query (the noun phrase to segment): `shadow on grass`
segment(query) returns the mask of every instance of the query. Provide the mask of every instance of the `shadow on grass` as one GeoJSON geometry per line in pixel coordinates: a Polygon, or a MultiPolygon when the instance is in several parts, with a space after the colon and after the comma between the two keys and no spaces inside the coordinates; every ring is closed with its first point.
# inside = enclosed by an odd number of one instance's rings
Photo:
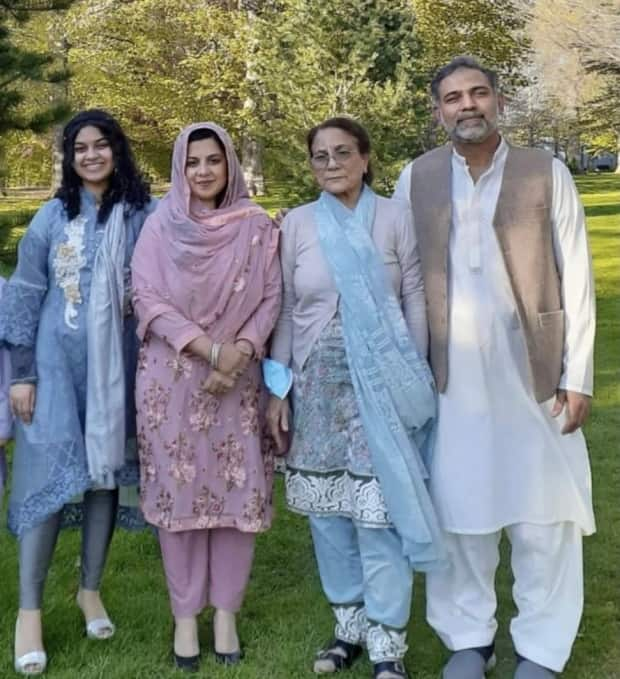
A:
{"type": "Polygon", "coordinates": [[[601,205],[589,206],[585,207],[585,213],[587,217],[594,217],[609,216],[620,215],[620,204],[609,204],[605,205],[601,205]]]}
{"type": "Polygon", "coordinates": [[[611,174],[607,175],[579,176],[574,178],[581,193],[602,193],[618,191],[620,190],[620,174],[616,175],[611,174]]]}

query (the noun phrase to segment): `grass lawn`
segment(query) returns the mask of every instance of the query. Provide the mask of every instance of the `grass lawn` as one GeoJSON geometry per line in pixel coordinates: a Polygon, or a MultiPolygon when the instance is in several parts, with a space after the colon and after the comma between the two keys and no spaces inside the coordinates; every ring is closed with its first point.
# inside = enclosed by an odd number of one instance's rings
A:
{"type": "MultiPolygon", "coordinates": [[[[602,175],[580,179],[578,183],[585,202],[597,277],[598,317],[595,405],[587,430],[593,470],[593,479],[599,532],[585,543],[586,581],[585,612],[574,653],[564,677],[568,679],[620,679],[620,528],[619,467],[620,395],[619,391],[620,341],[620,176],[602,175]]],[[[128,534],[119,530],[114,538],[103,588],[104,599],[118,629],[115,638],[108,642],[89,642],[83,634],[82,619],[74,601],[78,578],[79,535],[68,531],[61,536],[47,585],[45,601],[45,638],[50,660],[47,676],[56,679],[118,679],[179,677],[170,664],[171,620],[157,542],[151,533],[128,534]]],[[[240,632],[247,658],[239,668],[221,668],[207,652],[199,676],[251,679],[310,679],[312,655],[330,635],[333,624],[330,611],[321,593],[305,520],[286,511],[282,504],[282,484],[277,480],[277,517],[273,530],[259,538],[251,584],[240,619],[240,632]]],[[[17,607],[16,542],[3,531],[0,536],[0,677],[11,677],[14,613],[17,607]]],[[[424,581],[419,576],[410,631],[410,649],[406,661],[412,679],[436,679],[447,654],[424,621],[424,581]]],[[[510,598],[511,583],[505,557],[498,579],[500,629],[497,640],[499,663],[491,678],[511,679],[514,662],[507,626],[514,609],[510,598]]],[[[212,647],[210,613],[202,620],[202,644],[205,651],[212,647]]],[[[345,675],[351,679],[370,676],[371,667],[365,660],[345,675]]]]}

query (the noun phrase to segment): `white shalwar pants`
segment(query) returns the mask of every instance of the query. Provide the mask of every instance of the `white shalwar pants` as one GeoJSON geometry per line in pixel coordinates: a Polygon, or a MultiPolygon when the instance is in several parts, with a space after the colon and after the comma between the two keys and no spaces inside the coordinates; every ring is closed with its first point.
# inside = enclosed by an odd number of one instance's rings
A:
{"type": "MultiPolygon", "coordinates": [[[[518,610],[517,616],[511,621],[510,630],[516,653],[556,672],[561,672],[567,662],[577,633],[583,606],[582,530],[576,523],[565,522],[547,525],[523,523],[504,528],[511,543],[511,565],[514,578],[513,597],[518,610]]],[[[479,535],[445,533],[451,564],[447,570],[426,574],[427,620],[451,651],[490,645],[494,639],[497,627],[495,616],[497,604],[495,589],[495,575],[499,560],[500,531],[479,535]]]]}

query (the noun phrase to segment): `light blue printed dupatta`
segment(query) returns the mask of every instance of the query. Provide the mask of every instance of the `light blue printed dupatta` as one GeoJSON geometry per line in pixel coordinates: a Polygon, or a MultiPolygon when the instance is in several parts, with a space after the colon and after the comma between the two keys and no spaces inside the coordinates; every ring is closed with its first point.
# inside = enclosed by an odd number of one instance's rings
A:
{"type": "Polygon", "coordinates": [[[419,356],[412,341],[399,304],[371,235],[377,200],[373,191],[365,185],[355,208],[350,210],[331,194],[323,191],[315,209],[320,244],[341,297],[341,311],[346,351],[354,389],[374,468],[379,480],[391,520],[402,541],[404,553],[415,570],[430,570],[443,563],[446,557],[439,526],[425,483],[428,476],[422,455],[433,439],[436,410],[436,395],[431,371],[425,359],[419,356]]]}

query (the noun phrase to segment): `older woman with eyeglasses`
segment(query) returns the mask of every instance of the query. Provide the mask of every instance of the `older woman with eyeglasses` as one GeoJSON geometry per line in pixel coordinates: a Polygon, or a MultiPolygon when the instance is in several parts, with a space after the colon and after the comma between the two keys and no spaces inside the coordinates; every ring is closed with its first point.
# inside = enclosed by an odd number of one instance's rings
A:
{"type": "Polygon", "coordinates": [[[272,393],[267,416],[278,445],[284,449],[289,430],[293,430],[286,471],[286,498],[291,510],[308,515],[322,586],[336,618],[334,638],[314,658],[315,673],[332,673],[349,667],[366,645],[377,679],[400,679],[407,676],[403,663],[412,592],[413,570],[429,570],[445,559],[440,533],[426,487],[425,455],[429,447],[435,414],[435,390],[426,360],[427,332],[423,283],[410,212],[405,204],[378,196],[371,190],[370,141],[363,127],[349,118],[332,118],[311,129],[307,138],[311,166],[322,192],[318,200],[290,211],[282,223],[281,258],[284,286],[283,308],[272,341],[271,361],[266,361],[265,376],[272,393]],[[286,390],[292,376],[293,423],[286,390]]]}

